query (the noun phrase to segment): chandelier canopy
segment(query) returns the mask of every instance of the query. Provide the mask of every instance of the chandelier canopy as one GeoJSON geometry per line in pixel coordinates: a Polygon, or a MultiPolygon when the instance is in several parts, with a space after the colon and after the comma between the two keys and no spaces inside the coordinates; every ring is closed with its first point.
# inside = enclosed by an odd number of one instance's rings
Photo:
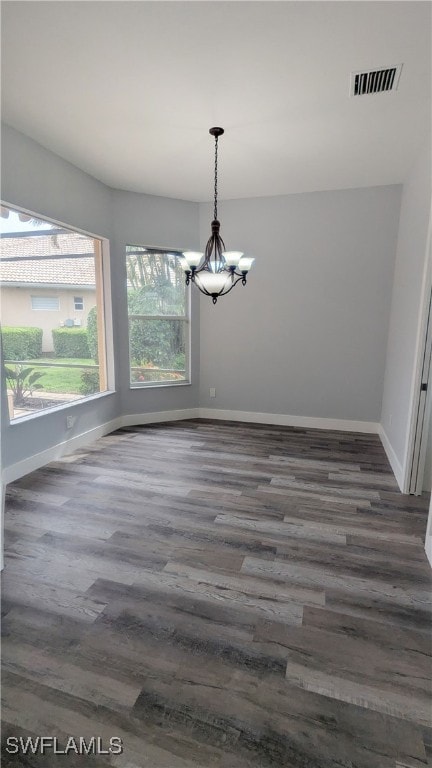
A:
{"type": "Polygon", "coordinates": [[[220,225],[217,215],[218,147],[218,138],[224,133],[224,129],[220,127],[213,127],[208,131],[215,139],[214,184],[214,216],[211,225],[211,235],[207,243],[204,253],[187,251],[178,257],[186,276],[186,285],[195,284],[202,293],[212,297],[213,304],[216,304],[218,297],[229,293],[240,280],[246,286],[246,278],[254,260],[237,251],[226,251],[224,242],[219,233],[220,225]]]}

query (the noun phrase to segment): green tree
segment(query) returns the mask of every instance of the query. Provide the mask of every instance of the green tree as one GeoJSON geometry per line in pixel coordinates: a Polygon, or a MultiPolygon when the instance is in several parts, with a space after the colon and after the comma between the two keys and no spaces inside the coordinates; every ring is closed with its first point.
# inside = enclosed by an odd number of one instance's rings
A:
{"type": "Polygon", "coordinates": [[[145,363],[167,368],[184,367],[184,324],[182,320],[168,319],[164,320],[157,317],[133,317],[134,315],[155,316],[173,315],[180,316],[185,315],[185,290],[183,273],[174,255],[160,253],[140,252],[135,249],[127,258],[128,288],[128,307],[130,319],[130,349],[132,364],[137,365],[145,363]]]}
{"type": "Polygon", "coordinates": [[[95,306],[90,309],[88,314],[87,321],[87,341],[91,356],[97,364],[98,362],[98,339],[97,316],[97,307],[95,306]]]}

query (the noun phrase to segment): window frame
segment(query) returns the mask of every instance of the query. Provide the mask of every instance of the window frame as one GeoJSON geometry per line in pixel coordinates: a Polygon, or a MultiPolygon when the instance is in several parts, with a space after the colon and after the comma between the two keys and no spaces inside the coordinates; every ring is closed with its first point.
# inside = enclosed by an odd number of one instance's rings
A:
{"type": "MultiPolygon", "coordinates": [[[[126,296],[127,318],[128,342],[129,382],[129,390],[136,390],[154,388],[158,388],[188,386],[192,385],[191,374],[191,292],[185,287],[185,315],[133,314],[129,316],[128,303],[128,284],[126,278],[126,296]],[[132,382],[131,378],[132,370],[132,364],[130,350],[130,319],[176,320],[184,322],[185,326],[185,378],[181,380],[138,382],[132,382]]],[[[127,267],[128,248],[146,251],[166,255],[181,255],[184,249],[163,247],[126,242],[125,247],[125,267],[127,267]]]]}
{"type": "MultiPolygon", "coordinates": [[[[116,393],[115,374],[113,323],[112,302],[112,291],[110,249],[110,242],[108,238],[102,235],[65,223],[46,214],[27,209],[1,198],[0,205],[18,214],[23,214],[32,218],[41,220],[76,234],[81,234],[95,241],[95,272],[99,272],[99,280],[96,280],[96,294],[103,303],[103,327],[106,389],[89,395],[85,395],[67,403],[52,406],[19,416],[10,418],[9,409],[6,409],[6,421],[12,427],[36,419],[47,417],[54,413],[76,408],[85,403],[105,398],[116,393]]],[[[7,381],[2,373],[1,380],[1,387],[6,398],[7,381]]]]}
{"type": "Polygon", "coordinates": [[[74,296],[73,300],[74,302],[74,311],[84,311],[84,296],[74,296]],[[77,308],[77,303],[79,303],[83,306],[78,307],[77,308]]]}

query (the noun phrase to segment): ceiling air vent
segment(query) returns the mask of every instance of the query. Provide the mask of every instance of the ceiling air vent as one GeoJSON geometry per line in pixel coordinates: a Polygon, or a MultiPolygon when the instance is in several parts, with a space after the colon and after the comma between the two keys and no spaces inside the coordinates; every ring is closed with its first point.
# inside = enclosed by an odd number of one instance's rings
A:
{"type": "Polygon", "coordinates": [[[383,68],[360,72],[351,73],[351,79],[350,96],[358,96],[393,91],[397,89],[402,67],[402,64],[396,66],[383,68]]]}

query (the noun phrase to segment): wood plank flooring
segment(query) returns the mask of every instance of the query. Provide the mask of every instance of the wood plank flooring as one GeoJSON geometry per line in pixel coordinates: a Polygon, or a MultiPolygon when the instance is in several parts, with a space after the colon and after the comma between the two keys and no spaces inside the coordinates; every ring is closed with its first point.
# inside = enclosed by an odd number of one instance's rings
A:
{"type": "Polygon", "coordinates": [[[129,768],[428,768],[432,765],[431,694],[431,571],[423,551],[428,499],[400,495],[377,436],[202,420],[192,420],[119,430],[91,446],[35,472],[8,486],[6,513],[7,558],[3,579],[2,665],[3,766],[129,768]],[[71,736],[123,739],[123,755],[10,755],[6,750],[7,737],[51,735],[64,745],[71,736]]]}

